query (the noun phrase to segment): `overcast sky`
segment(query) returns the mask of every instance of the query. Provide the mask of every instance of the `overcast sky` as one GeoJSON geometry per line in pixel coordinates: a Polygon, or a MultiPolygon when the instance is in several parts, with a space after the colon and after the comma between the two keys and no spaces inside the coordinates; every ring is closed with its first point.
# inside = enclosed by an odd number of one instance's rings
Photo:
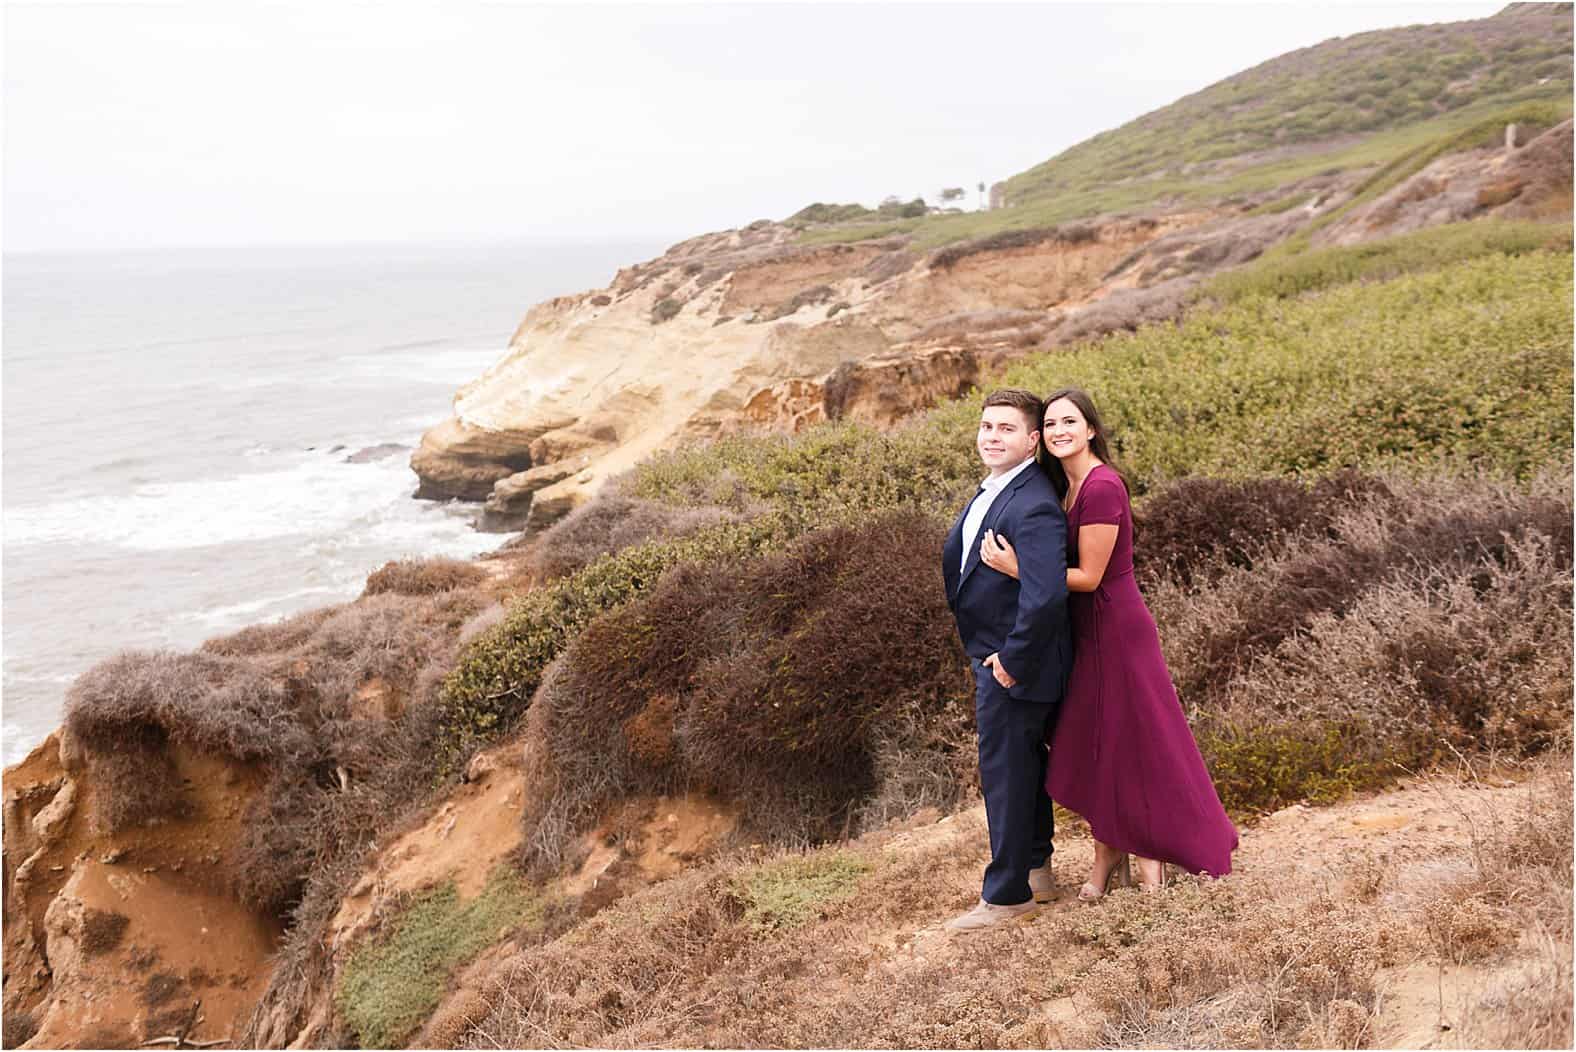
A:
{"type": "Polygon", "coordinates": [[[813,200],[864,202],[1004,179],[1090,136],[1289,50],[1369,29],[1489,16],[1504,4],[1180,4],[557,6],[470,3],[256,5],[209,0],[199,4],[5,4],[3,245],[7,251],[124,249],[170,245],[679,237],[787,215],[813,200]]]}

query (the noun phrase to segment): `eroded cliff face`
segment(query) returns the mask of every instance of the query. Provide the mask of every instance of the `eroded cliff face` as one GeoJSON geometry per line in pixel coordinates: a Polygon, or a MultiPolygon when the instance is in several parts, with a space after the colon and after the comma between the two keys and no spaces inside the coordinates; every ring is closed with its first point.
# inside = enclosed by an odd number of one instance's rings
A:
{"type": "MultiPolygon", "coordinates": [[[[833,417],[884,425],[967,390],[1000,362],[1041,345],[1055,325],[1110,287],[1145,287],[1173,277],[1164,266],[1139,266],[1148,249],[1193,230],[1241,241],[1228,214],[1192,210],[1155,218],[1119,219],[962,253],[920,254],[903,238],[818,246],[798,245],[792,228],[767,222],[679,243],[658,259],[624,269],[607,288],[547,301],[528,312],[503,360],[457,394],[453,417],[429,431],[411,461],[422,482],[418,496],[485,500],[484,528],[532,530],[548,524],[588,497],[603,480],[680,441],[758,427],[796,430],[833,417]]],[[[1182,268],[1191,273],[1236,261],[1226,252],[1182,268]]],[[[1273,219],[1276,236],[1295,226],[1298,216],[1273,219]]],[[[1266,238],[1250,238],[1250,255],[1262,250],[1266,238]]]]}
{"type": "Polygon", "coordinates": [[[113,832],[101,818],[100,797],[115,790],[91,774],[82,751],[62,729],[4,774],[5,985],[4,1000],[8,1045],[32,1032],[23,1047],[133,1047],[148,1040],[185,1031],[189,1040],[227,1039],[256,1002],[268,981],[268,961],[281,933],[276,921],[245,908],[231,892],[230,848],[239,841],[239,822],[261,785],[261,771],[179,749],[170,749],[171,766],[184,790],[186,816],[113,832]]]}

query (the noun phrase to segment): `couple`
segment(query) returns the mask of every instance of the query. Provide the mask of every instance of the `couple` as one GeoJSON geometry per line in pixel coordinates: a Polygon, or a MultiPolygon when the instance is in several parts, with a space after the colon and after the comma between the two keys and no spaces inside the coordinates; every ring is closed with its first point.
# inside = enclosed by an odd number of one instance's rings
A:
{"type": "Polygon", "coordinates": [[[984,400],[976,447],[990,475],[953,526],[942,554],[948,600],[974,671],[980,774],[992,850],[978,906],[947,924],[953,931],[979,930],[1025,918],[1051,897],[1052,799],[1086,817],[1096,842],[1094,865],[1079,899],[1098,900],[1130,854],[1138,856],[1142,886],[1159,889],[1165,861],[1218,877],[1226,874],[1238,839],[1202,762],[1163,660],[1153,620],[1133,579],[1131,511],[1124,482],[1113,466],[1097,413],[1086,393],[1069,387],[1042,399],[1022,389],[997,390],[984,400]]]}

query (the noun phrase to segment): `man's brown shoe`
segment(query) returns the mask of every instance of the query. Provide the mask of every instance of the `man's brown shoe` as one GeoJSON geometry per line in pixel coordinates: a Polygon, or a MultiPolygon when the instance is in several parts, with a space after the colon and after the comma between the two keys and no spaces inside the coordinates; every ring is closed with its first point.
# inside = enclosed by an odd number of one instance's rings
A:
{"type": "Polygon", "coordinates": [[[1038,904],[1033,901],[1012,905],[995,905],[982,900],[973,909],[948,922],[945,927],[952,932],[963,933],[999,927],[1031,918],[1038,911],[1038,904]]]}
{"type": "Polygon", "coordinates": [[[1033,899],[1037,903],[1044,903],[1050,901],[1054,895],[1055,886],[1051,868],[1047,865],[1032,869],[1028,872],[1028,879],[1033,899]]]}

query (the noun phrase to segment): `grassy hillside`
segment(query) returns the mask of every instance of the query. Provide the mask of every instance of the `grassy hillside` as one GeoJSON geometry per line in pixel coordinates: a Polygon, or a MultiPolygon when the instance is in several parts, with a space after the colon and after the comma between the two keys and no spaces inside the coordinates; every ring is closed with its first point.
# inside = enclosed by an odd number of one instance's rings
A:
{"type": "Polygon", "coordinates": [[[1290,184],[1316,174],[1383,165],[1453,139],[1472,126],[1533,118],[1547,124],[1569,114],[1572,83],[1572,18],[1570,5],[1515,5],[1489,19],[1377,31],[1334,40],[1279,57],[1084,142],[1005,182],[1006,207],[990,212],[897,221],[830,224],[806,232],[810,241],[858,240],[906,231],[927,247],[1002,230],[1041,227],[1110,212],[1226,199],[1290,184]]]}

